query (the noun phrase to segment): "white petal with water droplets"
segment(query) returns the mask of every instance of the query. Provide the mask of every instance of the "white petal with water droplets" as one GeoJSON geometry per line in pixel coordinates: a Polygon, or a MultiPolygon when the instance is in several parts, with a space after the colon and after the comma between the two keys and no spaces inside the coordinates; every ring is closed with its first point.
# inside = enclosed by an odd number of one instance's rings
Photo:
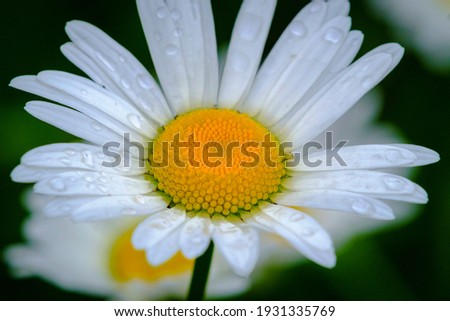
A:
{"type": "Polygon", "coordinates": [[[388,199],[418,203],[426,203],[428,199],[425,191],[418,185],[403,177],[387,173],[367,170],[350,170],[348,171],[331,171],[308,173],[303,174],[297,173],[293,177],[283,181],[284,186],[295,191],[305,191],[319,189],[333,189],[365,194],[377,198],[388,199]]]}
{"type": "Polygon", "coordinates": [[[351,22],[349,17],[336,17],[324,25],[315,33],[311,37],[302,49],[294,56],[290,56],[291,63],[283,69],[283,73],[268,86],[265,91],[268,91],[267,97],[258,103],[264,105],[258,118],[269,126],[281,119],[308,91],[329,65],[335,56],[344,41],[349,30],[351,22]]]}
{"type": "Polygon", "coordinates": [[[300,147],[305,143],[317,136],[332,124],[354,105],[362,96],[382,80],[393,67],[393,60],[398,61],[398,57],[404,52],[402,47],[395,45],[383,51],[378,48],[368,53],[331,80],[320,90],[304,105],[296,107],[271,128],[280,136],[289,141],[294,142],[294,148],[300,147]]]}
{"type": "Polygon", "coordinates": [[[311,217],[297,210],[287,207],[270,204],[265,202],[261,202],[260,207],[262,213],[255,213],[243,217],[246,222],[268,231],[279,235],[285,239],[297,250],[311,260],[323,266],[331,268],[335,265],[336,259],[332,240],[326,231],[311,217]]]}
{"type": "Polygon", "coordinates": [[[159,0],[152,1],[138,1],[137,4],[141,20],[153,60],[166,97],[175,111],[180,114],[194,108],[212,107],[216,101],[218,86],[218,63],[214,25],[210,1],[190,0],[192,1],[178,0],[167,1],[159,0]]]}
{"type": "Polygon", "coordinates": [[[322,190],[314,190],[299,192],[285,192],[276,194],[272,197],[272,200],[279,204],[287,206],[299,206],[305,208],[313,208],[347,212],[382,220],[390,220],[395,218],[393,211],[389,206],[379,200],[359,194],[350,192],[335,190],[326,189],[322,190]]]}
{"type": "Polygon", "coordinates": [[[41,179],[52,177],[61,173],[65,171],[65,169],[60,169],[37,167],[20,164],[14,168],[11,174],[11,179],[16,182],[21,183],[33,183],[41,179]]]}
{"type": "Polygon", "coordinates": [[[439,161],[439,155],[435,152],[427,148],[415,145],[401,144],[379,145],[373,144],[371,145],[363,145],[342,147],[334,152],[329,150],[325,150],[314,152],[304,156],[302,160],[298,165],[289,167],[289,169],[296,171],[313,171],[336,170],[369,169],[375,169],[401,167],[410,167],[426,165],[439,161]]]}
{"type": "MultiPolygon", "coordinates": [[[[130,136],[133,140],[146,144],[148,140],[148,135],[143,136],[139,134],[127,124],[128,120],[124,120],[116,119],[105,112],[108,106],[104,105],[100,108],[96,108],[93,106],[80,100],[78,96],[72,96],[56,88],[50,86],[40,81],[37,76],[21,76],[13,79],[9,85],[15,88],[26,91],[54,101],[72,108],[86,115],[94,120],[85,123],[93,127],[96,131],[100,131],[104,127],[108,128],[122,137],[126,133],[130,133],[130,136]],[[101,122],[101,126],[97,124],[101,122]]],[[[44,106],[59,106],[45,102],[29,102],[29,104],[44,106]]],[[[52,117],[44,114],[42,117],[52,117]]],[[[71,126],[66,124],[65,124],[65,126],[71,126]]],[[[88,140],[94,142],[96,141],[90,140],[88,140]]]]}
{"type": "Polygon", "coordinates": [[[163,241],[168,235],[185,222],[186,215],[184,210],[175,207],[163,211],[148,218],[140,224],[135,230],[132,236],[132,244],[137,249],[151,249],[161,241],[163,241]]]}
{"type": "MultiPolygon", "coordinates": [[[[92,109],[96,109],[101,111],[112,117],[145,137],[154,137],[157,133],[157,127],[144,118],[140,111],[125,100],[90,80],[86,78],[74,75],[69,73],[58,71],[44,71],[37,74],[37,79],[41,82],[62,92],[76,98],[82,102],[90,105],[92,109]]],[[[89,115],[87,110],[80,110],[89,115]]],[[[72,107],[77,109],[77,106],[72,107]]]]}
{"type": "Polygon", "coordinates": [[[100,81],[100,85],[104,84],[110,89],[123,98],[133,103],[146,115],[162,124],[167,123],[173,116],[161,91],[155,80],[141,63],[127,50],[98,28],[88,23],[81,21],[70,21],[66,27],[66,32],[83,55],[69,47],[62,47],[63,53],[79,67],[95,80],[100,81]]]}
{"type": "Polygon", "coordinates": [[[64,171],[52,177],[47,177],[38,181],[34,187],[34,192],[51,195],[122,195],[145,194],[152,191],[155,187],[149,181],[142,179],[110,174],[102,172],[80,171],[64,171]]]}
{"type": "Polygon", "coordinates": [[[212,236],[215,244],[235,273],[244,277],[248,277],[255,267],[257,259],[259,255],[259,238],[257,232],[251,227],[245,224],[236,223],[232,223],[228,220],[217,216],[212,218],[212,221],[215,227],[212,236]]]}
{"type": "Polygon", "coordinates": [[[283,33],[265,60],[257,74],[255,80],[245,101],[238,109],[244,112],[253,115],[257,114],[264,106],[269,94],[273,92],[273,87],[283,74],[290,64],[292,65],[299,53],[302,52],[306,45],[319,29],[323,23],[327,8],[326,2],[312,2],[304,7],[296,16],[283,33]]]}
{"type": "Polygon", "coordinates": [[[124,159],[124,154],[114,153],[114,157],[110,156],[112,151],[103,151],[103,147],[80,143],[60,143],[41,146],[31,150],[22,156],[21,160],[22,164],[29,166],[33,166],[45,168],[59,168],[68,170],[79,169],[95,171],[101,171],[130,176],[143,174],[147,171],[144,160],[139,160],[130,156],[124,159]]]}
{"type": "Polygon", "coordinates": [[[259,66],[267,36],[275,9],[276,4],[276,0],[247,0],[243,2],[236,21],[227,54],[221,81],[219,93],[219,106],[227,108],[232,108],[241,101],[247,93],[252,84],[259,66]]]}
{"type": "Polygon", "coordinates": [[[188,220],[181,230],[179,242],[180,242],[180,248],[184,256],[189,259],[194,259],[202,255],[207,249],[211,239],[211,234],[213,227],[211,223],[211,220],[208,215],[203,215],[197,214],[196,216],[188,220]]]}
{"type": "Polygon", "coordinates": [[[73,219],[79,221],[87,221],[108,219],[120,216],[148,215],[159,212],[167,208],[167,203],[159,196],[150,196],[136,195],[132,196],[126,195],[117,196],[99,197],[92,201],[84,204],[73,211],[72,216],[73,219]]]}
{"type": "Polygon", "coordinates": [[[38,101],[32,101],[27,103],[25,110],[35,117],[67,132],[73,135],[99,145],[103,145],[109,142],[119,142],[122,140],[119,135],[108,128],[98,121],[81,113],[74,110],[50,103],[38,101]]]}

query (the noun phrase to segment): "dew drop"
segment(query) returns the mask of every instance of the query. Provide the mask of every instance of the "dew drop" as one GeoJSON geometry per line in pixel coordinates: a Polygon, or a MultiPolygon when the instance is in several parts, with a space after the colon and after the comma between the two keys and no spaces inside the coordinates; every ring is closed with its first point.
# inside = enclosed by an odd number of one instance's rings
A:
{"type": "Polygon", "coordinates": [[[172,9],[170,13],[173,20],[178,20],[180,19],[182,15],[180,11],[176,9],[172,9]]]}
{"type": "Polygon", "coordinates": [[[131,86],[131,85],[130,81],[124,78],[121,79],[121,84],[125,89],[129,89],[131,86]]]}
{"type": "Polygon", "coordinates": [[[107,183],[108,181],[106,177],[101,177],[97,180],[102,183],[107,183]]]}
{"type": "Polygon", "coordinates": [[[161,7],[156,10],[156,16],[161,19],[165,18],[167,14],[167,11],[165,7],[161,7]]]}
{"type": "Polygon", "coordinates": [[[102,127],[97,123],[92,123],[91,126],[94,130],[99,131],[103,130],[102,129],[102,127]]]}
{"type": "Polygon", "coordinates": [[[90,167],[94,167],[94,159],[91,151],[87,150],[84,150],[82,153],[82,162],[88,166],[90,167]]]}
{"type": "Polygon", "coordinates": [[[126,60],[123,56],[119,56],[119,58],[118,58],[121,63],[122,61],[122,63],[126,62],[126,60]]]}
{"type": "Polygon", "coordinates": [[[289,221],[292,222],[296,222],[300,221],[305,218],[304,217],[301,213],[296,213],[292,214],[289,218],[289,221]]]}
{"type": "Polygon", "coordinates": [[[402,153],[398,150],[392,149],[388,149],[385,154],[386,155],[386,159],[391,162],[396,162],[404,158],[402,153]]]}
{"type": "Polygon", "coordinates": [[[50,179],[49,183],[50,187],[54,190],[57,191],[64,191],[66,188],[66,186],[63,180],[59,178],[55,178],[51,180],[50,179]]]}
{"type": "Polygon", "coordinates": [[[244,20],[245,20],[246,23],[241,25],[239,29],[239,35],[241,39],[248,41],[254,41],[258,36],[260,34],[263,23],[262,19],[259,17],[255,15],[251,14],[247,14],[244,20]]]}
{"type": "Polygon", "coordinates": [[[343,34],[341,30],[337,28],[333,27],[332,27],[325,32],[324,36],[323,36],[325,40],[336,44],[340,42],[343,37],[343,34]]]}
{"type": "Polygon", "coordinates": [[[76,154],[75,150],[74,150],[70,148],[69,148],[65,150],[66,155],[71,156],[75,155],[76,154]]]}
{"type": "Polygon", "coordinates": [[[371,205],[369,202],[361,200],[354,202],[351,206],[354,212],[358,213],[363,215],[368,213],[371,207],[371,205]]]}
{"type": "Polygon", "coordinates": [[[177,54],[178,50],[179,49],[175,46],[176,45],[170,44],[165,47],[165,53],[170,56],[177,54]]]}
{"type": "Polygon", "coordinates": [[[183,30],[180,28],[175,28],[173,32],[173,35],[176,37],[181,37],[183,33],[183,30]]]}
{"type": "Polygon", "coordinates": [[[366,78],[362,81],[361,86],[366,89],[369,89],[374,86],[375,82],[375,79],[372,77],[368,77],[366,78]]]}
{"type": "Polygon", "coordinates": [[[150,227],[154,229],[161,230],[163,230],[170,226],[169,222],[165,219],[159,219],[161,220],[156,220],[150,223],[149,226],[150,227]]]}
{"type": "Polygon", "coordinates": [[[93,182],[95,178],[93,174],[88,174],[84,176],[84,180],[88,182],[93,182]]]}
{"type": "Polygon", "coordinates": [[[139,86],[145,89],[152,89],[154,86],[153,82],[150,76],[145,74],[141,74],[137,76],[137,79],[139,86]]]}
{"type": "Polygon", "coordinates": [[[97,187],[102,193],[107,193],[109,190],[107,186],[100,184],[98,184],[97,187]]]}
{"type": "Polygon", "coordinates": [[[88,188],[92,190],[94,190],[96,187],[96,185],[91,183],[87,185],[88,188]]]}
{"type": "Polygon", "coordinates": [[[388,176],[387,176],[383,178],[383,180],[388,189],[398,191],[403,189],[404,187],[404,182],[399,179],[399,178],[388,176]]]}
{"type": "Polygon", "coordinates": [[[296,21],[297,22],[293,22],[290,27],[290,32],[294,35],[298,37],[302,37],[306,35],[307,31],[307,30],[303,23],[296,21]]]}
{"type": "Polygon", "coordinates": [[[71,162],[69,158],[65,157],[62,157],[59,159],[62,163],[67,165],[68,164],[71,162]]]}
{"type": "Polygon", "coordinates": [[[144,204],[146,203],[144,198],[140,195],[136,195],[134,198],[134,200],[135,202],[140,204],[144,204]]]}
{"type": "Polygon", "coordinates": [[[135,114],[129,114],[127,118],[128,118],[129,121],[134,127],[139,129],[142,128],[142,122],[141,117],[135,114]]]}
{"type": "Polygon", "coordinates": [[[83,95],[87,95],[87,91],[83,89],[84,90],[80,90],[80,93],[83,95]]]}

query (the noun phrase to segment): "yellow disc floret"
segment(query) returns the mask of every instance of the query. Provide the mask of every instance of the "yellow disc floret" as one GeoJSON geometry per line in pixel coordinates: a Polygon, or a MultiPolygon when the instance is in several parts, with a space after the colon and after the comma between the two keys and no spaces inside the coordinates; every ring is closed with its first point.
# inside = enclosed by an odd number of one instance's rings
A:
{"type": "Polygon", "coordinates": [[[281,181],[285,174],[283,159],[280,154],[279,144],[275,137],[263,126],[246,115],[231,110],[217,109],[201,109],[182,115],[166,125],[154,141],[150,161],[150,174],[156,181],[158,190],[172,197],[172,205],[183,204],[188,212],[205,211],[211,215],[216,214],[224,215],[237,214],[243,210],[248,211],[261,200],[267,200],[271,194],[277,192],[281,181]]]}

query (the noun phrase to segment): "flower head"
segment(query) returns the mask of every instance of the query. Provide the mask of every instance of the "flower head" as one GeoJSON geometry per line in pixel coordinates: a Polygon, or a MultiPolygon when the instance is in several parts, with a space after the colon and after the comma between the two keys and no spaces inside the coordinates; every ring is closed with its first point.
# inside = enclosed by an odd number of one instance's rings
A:
{"type": "Polygon", "coordinates": [[[350,31],[349,2],[343,0],[310,2],[291,22],[261,66],[262,53],[276,4],[274,0],[244,0],[236,21],[222,74],[219,73],[213,18],[209,1],[143,1],[138,1],[138,8],[161,87],[132,55],[101,31],[86,23],[77,21],[67,24],[67,32],[72,42],[63,46],[63,53],[93,80],[52,70],[14,79],[11,86],[43,96],[67,107],[44,102],[30,102],[25,109],[33,115],[90,142],[42,146],[27,153],[12,174],[15,181],[35,182],[35,192],[55,196],[43,209],[48,216],[67,214],[78,220],[102,219],[123,215],[151,215],[136,228],[132,240],[135,247],[146,251],[148,262],[157,266],[167,261],[180,250],[186,258],[193,259],[205,253],[211,238],[237,275],[247,276],[254,269],[259,253],[258,229],[278,234],[305,256],[327,268],[335,265],[335,255],[331,237],[308,212],[312,209],[342,211],[379,219],[394,219],[393,210],[380,199],[424,203],[427,199],[425,191],[409,180],[381,170],[429,164],[439,159],[435,152],[420,146],[385,144],[338,147],[338,156],[332,146],[311,146],[310,142],[336,121],[396,66],[404,51],[398,44],[383,44],[352,63],[362,43],[362,32],[350,31]],[[110,147],[118,148],[114,154],[110,147]]]}

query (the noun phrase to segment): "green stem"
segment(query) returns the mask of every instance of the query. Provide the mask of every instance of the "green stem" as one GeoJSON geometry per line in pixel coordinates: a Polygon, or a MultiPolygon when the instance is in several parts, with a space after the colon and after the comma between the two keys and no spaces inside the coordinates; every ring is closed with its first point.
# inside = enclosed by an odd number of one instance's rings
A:
{"type": "Polygon", "coordinates": [[[203,300],[206,288],[208,276],[214,249],[214,245],[213,242],[210,242],[209,246],[205,253],[201,256],[196,259],[188,296],[187,300],[192,301],[198,301],[203,300]]]}

